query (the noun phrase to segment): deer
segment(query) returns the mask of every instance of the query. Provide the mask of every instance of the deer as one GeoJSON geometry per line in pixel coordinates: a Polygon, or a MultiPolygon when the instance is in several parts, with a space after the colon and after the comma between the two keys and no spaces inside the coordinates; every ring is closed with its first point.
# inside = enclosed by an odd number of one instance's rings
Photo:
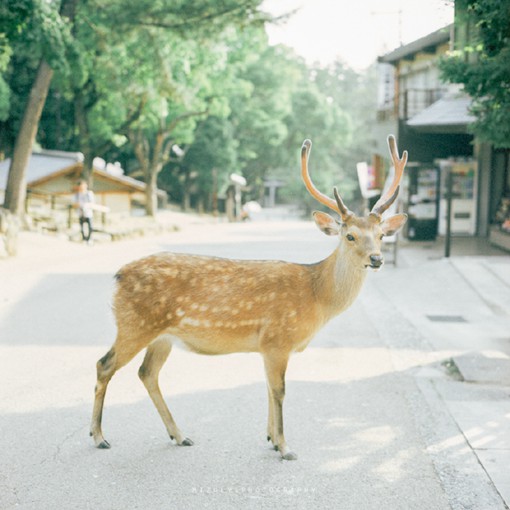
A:
{"type": "Polygon", "coordinates": [[[303,351],[321,327],[331,319],[347,309],[355,300],[363,285],[368,269],[379,270],[383,264],[381,249],[383,236],[395,234],[406,222],[407,216],[399,213],[383,219],[383,214],[397,198],[407,157],[407,150],[400,157],[394,136],[389,135],[388,144],[395,171],[393,182],[367,215],[358,217],[346,207],[335,186],[333,191],[334,199],[320,192],[309,177],[308,162],[312,144],[308,139],[303,142],[301,153],[301,173],[306,189],[320,203],[338,214],[339,220],[324,212],[314,211],[313,217],[318,228],[326,235],[338,237],[338,245],[331,255],[320,262],[308,264],[266,260],[241,260],[165,252],[148,256],[125,265],[117,272],[113,306],[117,329],[116,339],[109,351],[97,362],[97,379],[90,433],[97,448],[108,449],[111,445],[103,436],[101,425],[104,402],[108,384],[115,373],[146,347],[146,352],[138,374],[157,410],[172,441],[181,447],[195,444],[179,430],[159,388],[159,373],[177,339],[189,350],[204,355],[256,352],[261,354],[264,364],[268,396],[267,439],[284,460],[294,460],[298,457],[288,446],[284,437],[283,408],[286,369],[291,354],[303,351]]]}

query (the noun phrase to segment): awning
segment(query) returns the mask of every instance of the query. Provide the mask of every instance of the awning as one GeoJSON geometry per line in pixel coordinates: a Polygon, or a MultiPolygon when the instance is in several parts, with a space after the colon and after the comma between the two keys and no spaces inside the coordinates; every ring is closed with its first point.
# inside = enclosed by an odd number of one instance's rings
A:
{"type": "Polygon", "coordinates": [[[470,97],[464,94],[455,93],[447,95],[437,101],[407,121],[407,125],[412,128],[422,132],[434,132],[463,133],[467,132],[467,126],[473,122],[475,118],[469,111],[472,101],[470,97]]]}

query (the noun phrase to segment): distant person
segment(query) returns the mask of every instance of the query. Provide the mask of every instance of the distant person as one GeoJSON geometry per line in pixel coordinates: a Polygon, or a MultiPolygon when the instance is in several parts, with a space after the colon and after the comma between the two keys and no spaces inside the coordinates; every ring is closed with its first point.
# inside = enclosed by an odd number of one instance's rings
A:
{"type": "Polygon", "coordinates": [[[88,183],[84,180],[80,180],[78,184],[78,190],[75,196],[75,206],[78,210],[82,239],[89,244],[93,243],[91,237],[93,229],[93,213],[95,202],[94,193],[88,189],[88,183]]]}

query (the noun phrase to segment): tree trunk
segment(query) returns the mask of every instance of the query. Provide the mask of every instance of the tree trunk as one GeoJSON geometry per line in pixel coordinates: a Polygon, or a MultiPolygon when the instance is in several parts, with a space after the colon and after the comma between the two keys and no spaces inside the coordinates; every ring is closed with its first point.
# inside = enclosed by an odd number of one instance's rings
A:
{"type": "Polygon", "coordinates": [[[92,171],[94,154],[90,138],[90,133],[87,118],[87,114],[85,104],[85,99],[82,91],[78,91],[75,93],[74,104],[74,113],[76,125],[77,126],[80,140],[80,146],[84,156],[81,178],[87,181],[89,188],[92,189],[93,183],[93,178],[92,171]]]}
{"type": "Polygon", "coordinates": [[[190,210],[191,202],[191,196],[190,189],[191,181],[188,169],[186,170],[184,176],[183,186],[182,193],[181,210],[184,212],[188,212],[190,210]]]}
{"type": "MultiPolygon", "coordinates": [[[[4,207],[19,217],[24,217],[26,194],[26,170],[37,133],[40,119],[45,103],[53,75],[53,71],[46,61],[42,60],[39,65],[35,81],[32,87],[21,125],[20,130],[17,135],[9,172],[4,202],[4,207]]],[[[63,0],[60,9],[60,15],[67,17],[70,21],[74,21],[75,12],[79,0],[63,0]]]]}
{"type": "Polygon", "coordinates": [[[187,187],[184,191],[183,195],[182,210],[185,212],[189,212],[191,208],[191,195],[187,187]]]}
{"type": "Polygon", "coordinates": [[[87,181],[89,189],[93,189],[93,163],[94,157],[92,153],[84,153],[84,157],[81,178],[87,181]]]}
{"type": "Polygon", "coordinates": [[[154,169],[150,169],[149,174],[146,179],[146,214],[152,217],[156,217],[157,211],[157,178],[158,172],[154,169]]]}
{"type": "Polygon", "coordinates": [[[226,206],[226,210],[227,218],[229,222],[236,222],[235,205],[235,189],[234,185],[230,185],[227,190],[226,206]]]}
{"type": "Polygon", "coordinates": [[[24,205],[26,197],[26,170],[38,129],[39,122],[48,92],[53,74],[53,71],[45,61],[41,61],[39,66],[34,84],[32,88],[17,137],[9,171],[4,203],[4,207],[8,209],[14,214],[21,217],[24,215],[24,205]]]}
{"type": "Polygon", "coordinates": [[[203,194],[200,194],[197,201],[197,211],[200,215],[204,214],[205,210],[204,198],[203,194]]]}

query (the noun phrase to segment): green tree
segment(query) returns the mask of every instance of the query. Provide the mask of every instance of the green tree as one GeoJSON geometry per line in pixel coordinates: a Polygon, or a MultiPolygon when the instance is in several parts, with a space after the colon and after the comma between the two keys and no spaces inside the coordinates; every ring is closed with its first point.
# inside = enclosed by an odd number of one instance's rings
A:
{"type": "MultiPolygon", "coordinates": [[[[259,10],[260,0],[227,1],[204,0],[192,3],[172,0],[129,2],[125,0],[91,0],[79,3],[75,0],[74,23],[67,22],[53,43],[49,68],[55,70],[38,137],[45,147],[81,150],[85,156],[85,173],[90,172],[94,156],[123,161],[125,168],[132,168],[135,161],[148,185],[148,214],[155,214],[155,191],[157,181],[174,196],[188,203],[192,194],[198,203],[211,207],[213,195],[233,171],[243,174],[249,183],[252,198],[260,199],[264,190],[263,183],[265,176],[279,177],[286,182],[285,197],[288,201],[313,204],[301,182],[299,170],[299,150],[304,138],[311,138],[314,143],[312,172],[319,187],[328,193],[337,184],[346,199],[355,185],[355,162],[367,156],[367,115],[372,111],[369,97],[375,97],[367,79],[339,63],[326,67],[310,66],[284,46],[269,47],[263,24],[268,18],[259,10]]],[[[33,50],[32,41],[21,41],[15,48],[8,45],[21,72],[12,72],[8,80],[12,93],[11,106],[31,88],[31,74],[25,69],[34,69],[45,53],[33,50]]],[[[9,113],[10,126],[16,126],[17,104],[9,113]]]]}
{"type": "MultiPolygon", "coordinates": [[[[211,0],[191,3],[173,0],[129,2],[125,0],[92,0],[78,4],[78,0],[63,0],[59,15],[56,8],[57,2],[34,1],[35,8],[31,21],[38,31],[27,30],[27,34],[43,34],[36,46],[32,35],[26,42],[27,52],[36,47],[43,47],[42,58],[26,111],[26,118],[19,131],[12,160],[6,202],[11,209],[21,214],[24,198],[24,171],[37,130],[49,87],[55,71],[61,71],[57,88],[66,99],[73,104],[72,115],[80,147],[85,155],[85,171],[90,171],[93,156],[122,139],[119,135],[140,117],[147,93],[144,89],[149,78],[132,82],[137,66],[122,48],[122,40],[132,45],[139,33],[154,35],[158,32],[173,35],[173,40],[209,42],[228,25],[262,23],[268,18],[259,9],[260,0],[226,0],[220,4],[211,0]],[[112,68],[108,62],[120,62],[124,55],[123,65],[112,68]],[[110,75],[104,76],[104,69],[113,69],[110,75]],[[71,22],[77,13],[75,24],[71,22]]],[[[148,45],[142,62],[147,62],[155,47],[148,45]]],[[[153,40],[159,45],[163,38],[158,34],[153,40]]],[[[189,112],[181,112],[178,117],[188,116],[189,112]]]]}
{"type": "Polygon", "coordinates": [[[151,76],[151,82],[142,89],[148,97],[139,120],[131,125],[127,131],[129,139],[147,185],[147,213],[153,217],[156,213],[156,199],[157,179],[164,167],[171,159],[173,145],[188,145],[192,143],[197,122],[204,119],[208,114],[222,111],[222,102],[214,92],[214,83],[221,68],[218,63],[221,59],[221,47],[219,52],[203,43],[177,39],[171,44],[162,44],[153,50],[155,64],[152,70],[146,72],[144,76],[151,76]]]}
{"type": "MultiPolygon", "coordinates": [[[[23,216],[26,191],[26,179],[25,174],[26,168],[36,136],[39,122],[53,75],[53,69],[63,63],[64,57],[69,39],[69,23],[74,17],[77,0],[63,0],[58,11],[54,2],[48,3],[43,1],[35,2],[29,18],[26,23],[20,23],[34,46],[41,49],[41,58],[33,85],[31,89],[16,140],[10,166],[4,201],[4,207],[19,216],[23,216]]],[[[22,17],[27,14],[22,10],[22,17]]]]}
{"type": "Polygon", "coordinates": [[[234,125],[235,111],[239,105],[249,102],[254,86],[242,75],[250,63],[258,60],[260,54],[267,45],[267,38],[263,26],[251,25],[243,28],[232,26],[222,32],[216,43],[207,52],[200,66],[200,71],[203,75],[201,82],[206,94],[213,107],[205,119],[200,119],[192,141],[185,144],[179,143],[184,153],[184,157],[176,158],[164,171],[161,178],[162,186],[168,190],[173,198],[181,201],[184,209],[188,209],[193,194],[200,209],[209,208],[216,210],[218,191],[225,189],[230,172],[242,172],[242,165],[239,160],[243,149],[240,145],[238,137],[239,132],[234,125]]]}
{"type": "Polygon", "coordinates": [[[285,121],[289,132],[285,145],[290,156],[287,166],[282,168],[277,172],[277,176],[288,182],[287,186],[281,190],[281,197],[286,200],[298,201],[309,209],[317,206],[316,201],[309,196],[301,181],[299,170],[299,157],[301,144],[305,138],[312,139],[313,145],[310,167],[314,182],[325,194],[332,194],[333,187],[337,186],[343,198],[353,207],[358,194],[356,163],[367,159],[370,155],[371,140],[369,127],[375,107],[376,88],[375,73],[371,70],[363,73],[359,73],[349,68],[340,60],[326,66],[312,66],[302,70],[302,79],[296,80],[292,100],[292,113],[285,121]]]}
{"type": "MultiPolygon", "coordinates": [[[[237,173],[242,173],[251,187],[253,198],[260,199],[264,190],[263,185],[264,176],[285,164],[288,159],[285,146],[285,141],[288,135],[288,127],[286,122],[292,111],[292,92],[295,82],[301,75],[295,56],[282,47],[269,47],[265,34],[260,34],[255,47],[252,40],[249,56],[238,69],[238,82],[242,85],[232,91],[229,100],[232,113],[229,118],[233,127],[238,148],[237,153],[237,173]]],[[[242,59],[243,50],[234,57],[242,59]]]]}
{"type": "Polygon", "coordinates": [[[499,0],[456,0],[456,32],[460,37],[455,50],[442,60],[440,67],[445,80],[463,85],[465,91],[473,98],[472,111],[477,120],[469,127],[480,140],[492,143],[495,147],[510,148],[510,3],[499,0]],[[468,38],[462,36],[469,32],[468,38]]]}
{"type": "Polygon", "coordinates": [[[151,2],[142,9],[140,4],[133,5],[117,19],[117,26],[130,28],[130,20],[136,20],[137,29],[132,38],[137,47],[128,54],[132,62],[132,54],[144,52],[137,63],[129,66],[131,84],[136,83],[124,97],[129,97],[131,103],[139,101],[141,97],[146,98],[140,117],[125,130],[132,145],[134,153],[147,183],[147,214],[154,215],[156,211],[156,187],[158,176],[171,158],[171,146],[191,143],[196,123],[207,115],[225,114],[227,110],[222,89],[225,81],[223,75],[226,71],[226,49],[223,44],[225,33],[245,24],[258,25],[268,18],[257,10],[260,0],[232,1],[220,3],[204,0],[199,10],[196,4],[173,2],[164,14],[151,2]],[[146,59],[147,54],[151,54],[153,59],[146,59]]]}
{"type": "Polygon", "coordinates": [[[0,121],[6,120],[9,113],[11,92],[5,76],[13,51],[13,44],[19,37],[22,32],[24,27],[31,15],[33,5],[30,0],[7,0],[0,5],[0,121]]]}
{"type": "Polygon", "coordinates": [[[343,198],[353,207],[359,194],[359,188],[356,169],[356,164],[361,161],[370,161],[373,143],[370,126],[376,109],[377,87],[377,78],[375,66],[363,72],[359,72],[350,68],[340,59],[325,67],[317,67],[312,70],[316,86],[327,99],[329,106],[335,114],[334,127],[329,131],[333,136],[329,141],[331,148],[332,165],[336,165],[337,169],[333,185],[337,186],[343,198]]]}
{"type": "Polygon", "coordinates": [[[235,139],[232,125],[226,117],[210,116],[198,125],[194,135],[194,141],[187,149],[180,165],[181,189],[183,204],[185,208],[189,207],[191,186],[196,187],[198,210],[210,209],[214,211],[218,211],[217,200],[218,192],[227,184],[229,174],[236,170],[237,144],[235,139]]]}
{"type": "MultiPolygon", "coordinates": [[[[175,180],[179,174],[179,181],[184,188],[191,187],[194,193],[203,198],[213,182],[213,170],[217,152],[223,143],[234,151],[234,158],[227,158],[232,166],[223,174],[220,166],[219,180],[230,172],[243,173],[251,190],[247,196],[261,201],[265,177],[276,177],[287,183],[278,196],[288,202],[298,202],[309,208],[316,203],[304,190],[299,169],[300,146],[305,138],[313,138],[315,150],[314,151],[312,170],[317,185],[330,194],[334,185],[338,185],[346,198],[352,198],[353,190],[357,188],[355,162],[366,159],[370,153],[369,130],[367,129],[372,111],[369,95],[375,96],[373,89],[373,76],[370,79],[349,69],[339,62],[330,68],[309,67],[289,49],[281,46],[269,47],[265,32],[239,34],[229,40],[229,66],[227,68],[231,78],[224,78],[221,85],[231,113],[218,124],[222,126],[220,132],[210,137],[211,144],[198,139],[189,146],[184,160],[178,166],[180,173],[177,174],[177,165],[172,165],[164,172],[165,182],[169,182],[167,175],[172,175],[175,180]],[[217,136],[222,142],[214,145],[213,136],[217,136]],[[228,142],[222,140],[225,133],[232,138],[228,142]]],[[[199,129],[207,127],[207,132],[212,134],[213,131],[207,122],[201,123],[199,129]]],[[[175,196],[180,196],[180,187],[175,196]]]]}

